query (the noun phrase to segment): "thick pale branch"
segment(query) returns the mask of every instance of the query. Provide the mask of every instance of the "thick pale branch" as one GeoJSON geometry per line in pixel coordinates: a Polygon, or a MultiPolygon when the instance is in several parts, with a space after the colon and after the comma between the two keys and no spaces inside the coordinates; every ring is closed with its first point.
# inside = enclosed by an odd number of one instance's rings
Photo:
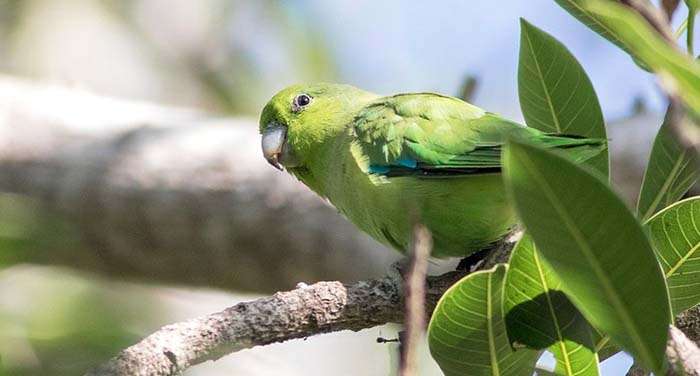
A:
{"type": "MultiPolygon", "coordinates": [[[[214,119],[198,112],[101,97],[78,90],[39,85],[0,76],[0,192],[18,193],[41,202],[45,210],[57,213],[80,240],[78,245],[59,246],[53,242],[34,252],[22,252],[27,262],[65,265],[111,276],[151,281],[263,292],[286,290],[301,280],[337,280],[348,282],[381,276],[398,256],[359,232],[330,206],[288,175],[271,168],[261,156],[257,127],[253,119],[214,119]]],[[[62,239],[68,234],[52,234],[62,239]]],[[[59,230],[51,225],[47,232],[59,230]]]]}

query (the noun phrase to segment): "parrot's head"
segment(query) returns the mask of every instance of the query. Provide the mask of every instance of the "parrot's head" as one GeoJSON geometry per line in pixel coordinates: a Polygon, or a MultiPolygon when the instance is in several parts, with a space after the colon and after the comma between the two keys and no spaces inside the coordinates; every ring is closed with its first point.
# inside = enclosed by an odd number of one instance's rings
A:
{"type": "Polygon", "coordinates": [[[283,165],[287,169],[303,166],[318,153],[322,146],[326,145],[346,129],[357,109],[377,96],[348,85],[325,83],[290,86],[277,93],[266,105],[262,111],[260,119],[260,132],[262,136],[262,150],[265,158],[272,165],[281,170],[283,165]]]}

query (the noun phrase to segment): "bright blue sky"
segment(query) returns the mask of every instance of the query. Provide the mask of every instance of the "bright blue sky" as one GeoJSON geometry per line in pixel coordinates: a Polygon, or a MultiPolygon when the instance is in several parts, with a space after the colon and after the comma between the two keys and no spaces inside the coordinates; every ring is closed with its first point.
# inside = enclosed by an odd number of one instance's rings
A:
{"type": "Polygon", "coordinates": [[[475,102],[489,110],[513,117],[519,117],[516,80],[519,39],[519,16],[524,18],[553,35],[565,44],[580,61],[588,73],[599,95],[605,114],[611,118],[622,116],[628,111],[634,98],[640,96],[653,107],[659,109],[663,107],[652,77],[636,67],[629,57],[579,23],[550,0],[510,1],[506,2],[445,0],[436,2],[388,0],[383,1],[363,0],[300,0],[286,3],[290,12],[303,19],[309,29],[322,34],[332,50],[340,68],[341,78],[347,82],[363,88],[385,94],[408,91],[436,91],[450,94],[456,93],[464,76],[468,73],[479,77],[480,85],[475,102]]]}

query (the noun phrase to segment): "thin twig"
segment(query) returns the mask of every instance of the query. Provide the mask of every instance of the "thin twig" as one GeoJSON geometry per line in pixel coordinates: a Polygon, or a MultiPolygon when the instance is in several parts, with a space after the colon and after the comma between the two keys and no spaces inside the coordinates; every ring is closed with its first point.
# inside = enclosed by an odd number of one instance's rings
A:
{"type": "Polygon", "coordinates": [[[676,30],[674,33],[674,39],[676,39],[677,40],[681,35],[687,31],[688,21],[686,18],[676,30]]]}
{"type": "MultiPolygon", "coordinates": [[[[660,82],[661,86],[666,93],[670,102],[669,113],[670,126],[676,137],[685,147],[695,149],[697,153],[700,153],[700,130],[688,116],[682,100],[674,84],[674,80],[670,77],[664,74],[659,74],[660,82]]],[[[665,39],[669,46],[680,50],[672,31],[667,18],[656,8],[647,1],[641,0],[619,0],[628,6],[638,13],[665,39]]],[[[694,26],[689,21],[688,28],[688,33],[691,33],[690,28],[694,26]]],[[[692,9],[689,15],[689,20],[694,16],[692,9]]],[[[692,34],[689,34],[689,43],[692,43],[692,34]]],[[[692,55],[692,49],[689,45],[689,51],[692,55]]]]}
{"type": "Polygon", "coordinates": [[[696,153],[700,154],[700,129],[688,115],[685,105],[681,98],[678,94],[673,79],[661,73],[659,82],[662,88],[666,93],[669,101],[668,118],[669,126],[675,137],[684,148],[690,150],[695,150],[696,153]]]}
{"type": "Polygon", "coordinates": [[[646,20],[668,43],[678,49],[678,46],[674,38],[673,32],[668,23],[668,19],[661,11],[645,0],[619,0],[624,4],[630,7],[646,19],[646,20]]]}
{"type": "Polygon", "coordinates": [[[661,4],[662,10],[663,10],[666,17],[667,23],[671,21],[676,10],[680,2],[680,0],[662,0],[661,4]]]}
{"type": "Polygon", "coordinates": [[[473,100],[478,84],[478,79],[474,76],[469,75],[465,79],[463,83],[458,97],[463,100],[469,102],[473,100]]]}
{"type": "Polygon", "coordinates": [[[419,224],[414,227],[412,249],[409,267],[404,284],[405,307],[404,334],[401,344],[401,353],[399,371],[399,376],[413,376],[418,374],[418,350],[425,330],[426,316],[425,310],[426,280],[428,265],[428,260],[432,247],[432,239],[429,230],[424,226],[419,224]]]}
{"type": "Polygon", "coordinates": [[[694,36],[695,22],[696,14],[695,9],[691,7],[688,12],[687,25],[686,38],[686,42],[687,52],[689,55],[694,57],[694,36]]]}

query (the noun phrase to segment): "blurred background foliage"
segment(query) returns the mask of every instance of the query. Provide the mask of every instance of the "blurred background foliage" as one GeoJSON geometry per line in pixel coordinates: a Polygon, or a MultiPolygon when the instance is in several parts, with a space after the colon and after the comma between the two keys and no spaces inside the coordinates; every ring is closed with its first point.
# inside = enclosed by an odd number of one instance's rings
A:
{"type": "MultiPolygon", "coordinates": [[[[262,105],[277,90],[292,83],[323,80],[347,82],[376,92],[429,91],[458,94],[466,75],[478,76],[477,105],[520,120],[516,86],[518,17],[524,17],[562,40],[583,64],[597,89],[607,119],[618,119],[621,127],[640,127],[630,136],[632,147],[649,148],[664,105],[651,77],[640,70],[622,53],[572,19],[551,0],[496,2],[478,1],[446,1],[296,0],[284,1],[262,0],[0,0],[0,73],[88,89],[106,95],[202,109],[217,114],[256,117],[262,105]]],[[[64,228],[60,218],[37,217],[32,201],[12,194],[0,195],[0,314],[0,358],[4,375],[78,375],[161,325],[221,309],[249,296],[112,282],[60,268],[23,264],[51,257],[51,247],[71,245],[71,230],[64,228]]],[[[376,336],[394,337],[396,329],[384,327],[350,335],[341,333],[251,350],[189,370],[187,375],[260,374],[308,375],[349,374],[387,375],[392,367],[395,347],[373,343],[376,336]]],[[[614,359],[606,365],[611,375],[625,367],[628,359],[614,359]]],[[[645,152],[641,152],[624,163],[643,165],[645,152]]],[[[439,374],[432,362],[426,360],[424,374],[439,374]]]]}
{"type": "Polygon", "coordinates": [[[2,0],[0,4],[2,67],[4,71],[26,76],[85,86],[101,93],[235,113],[254,115],[269,94],[270,89],[279,87],[280,82],[330,80],[336,79],[335,65],[322,34],[317,32],[282,1],[235,1],[213,0],[198,2],[158,0],[138,1],[99,1],[87,0],[55,1],[33,0],[2,0]]]}

